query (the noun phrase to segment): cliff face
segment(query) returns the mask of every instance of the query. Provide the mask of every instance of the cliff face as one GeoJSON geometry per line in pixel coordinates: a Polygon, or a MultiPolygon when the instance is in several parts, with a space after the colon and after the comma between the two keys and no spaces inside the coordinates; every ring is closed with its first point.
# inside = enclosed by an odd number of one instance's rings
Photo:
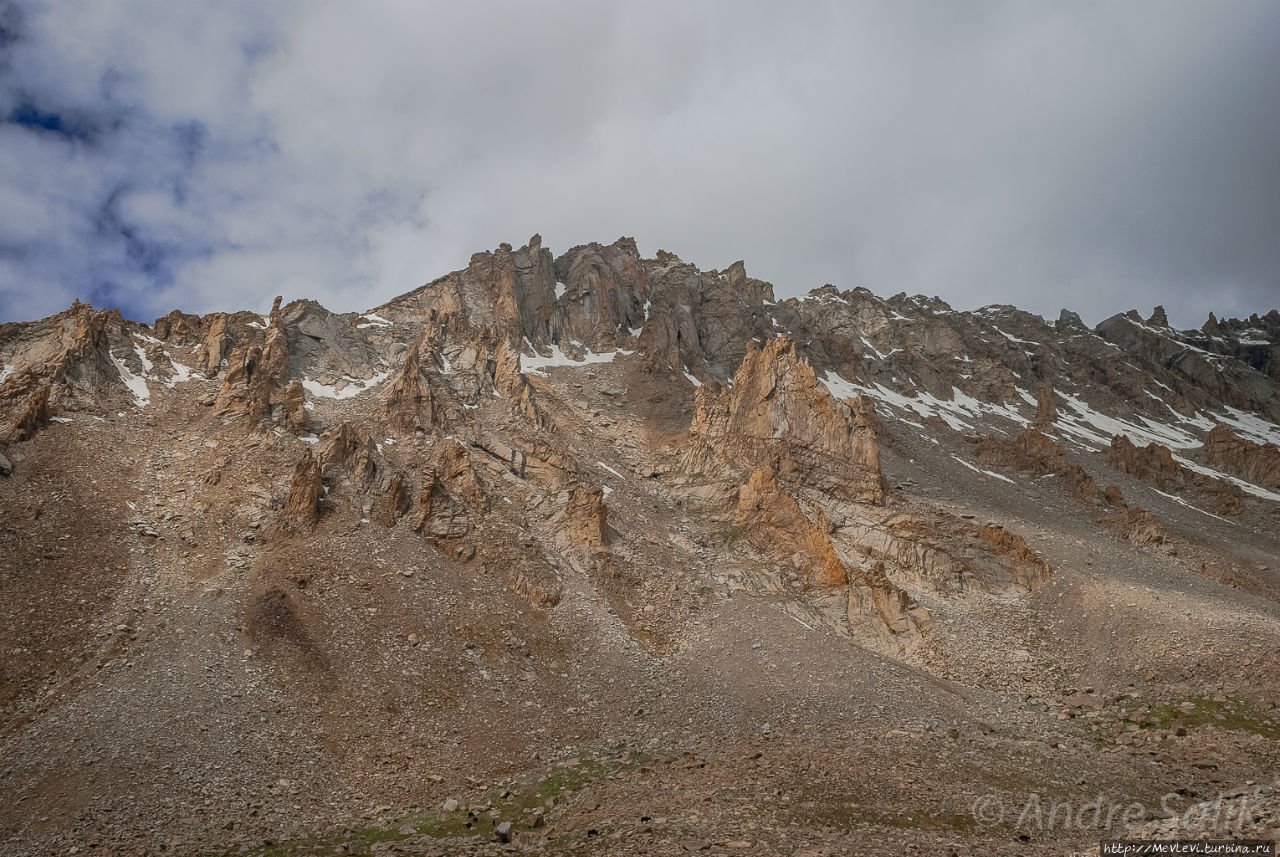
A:
{"type": "Polygon", "coordinates": [[[751,343],[729,389],[707,385],[697,391],[686,467],[694,471],[766,467],[777,471],[785,481],[797,480],[857,502],[883,505],[886,488],[880,469],[879,448],[874,429],[874,404],[862,397],[838,402],[817,380],[814,370],[798,356],[794,340],[778,336],[761,349],[751,343]]]}

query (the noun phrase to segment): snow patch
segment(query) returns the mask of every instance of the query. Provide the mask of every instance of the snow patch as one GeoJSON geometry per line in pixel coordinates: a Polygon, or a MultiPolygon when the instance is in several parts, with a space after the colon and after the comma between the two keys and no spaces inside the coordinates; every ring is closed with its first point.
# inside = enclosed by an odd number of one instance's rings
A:
{"type": "Polygon", "coordinates": [[[15,369],[14,364],[6,364],[0,371],[0,384],[1,384],[14,373],[15,369]]]}
{"type": "Polygon", "coordinates": [[[191,379],[192,370],[188,367],[175,360],[169,352],[165,352],[165,356],[170,360],[173,371],[173,375],[165,381],[166,385],[171,388],[175,387],[179,383],[185,383],[191,379]]]}
{"type": "Polygon", "coordinates": [[[563,298],[567,290],[566,285],[560,281],[555,281],[555,296],[558,301],[563,298]]]}
{"type": "Polygon", "coordinates": [[[967,468],[975,472],[1004,481],[1011,484],[1016,484],[1013,480],[1003,475],[987,470],[982,469],[964,460],[957,456],[953,455],[951,457],[967,468]]]}
{"type": "Polygon", "coordinates": [[[1236,486],[1247,493],[1265,499],[1280,502],[1280,495],[1262,488],[1252,483],[1196,463],[1178,455],[1172,455],[1173,459],[1186,468],[1205,476],[1226,481],[1236,486]]]}
{"type": "Polygon", "coordinates": [[[365,319],[365,323],[359,323],[356,325],[357,329],[363,329],[371,327],[388,327],[392,326],[392,322],[376,314],[368,313],[360,316],[360,318],[365,319]]]}
{"type": "Polygon", "coordinates": [[[153,363],[148,358],[144,349],[138,345],[134,345],[133,348],[141,363],[143,368],[143,377],[148,377],[153,367],[153,363]]]}
{"type": "Polygon", "coordinates": [[[598,461],[597,464],[604,469],[610,473],[614,475],[620,479],[626,479],[623,475],[602,461],[598,461]]]}
{"type": "Polygon", "coordinates": [[[1236,523],[1220,516],[1210,513],[1191,504],[1182,498],[1162,491],[1152,488],[1154,492],[1183,506],[1208,516],[1225,522],[1233,525],[1237,525],[1236,523]]]}
{"type": "MultiPolygon", "coordinates": [[[[1244,436],[1257,443],[1269,443],[1280,446],[1280,427],[1253,414],[1227,405],[1227,414],[1210,414],[1215,419],[1225,423],[1229,426],[1238,434],[1244,436]]],[[[1207,431],[1212,428],[1212,422],[1205,426],[1207,431]]]]}
{"type": "Polygon", "coordinates": [[[1025,426],[1031,422],[1012,406],[985,403],[973,398],[957,388],[952,389],[952,401],[945,401],[922,391],[912,398],[895,392],[878,382],[872,386],[855,384],[838,375],[826,372],[824,382],[827,388],[838,399],[850,398],[859,394],[867,395],[891,408],[901,411],[911,411],[921,417],[937,416],[946,422],[954,431],[973,431],[973,421],[983,416],[997,416],[1025,426]]]}
{"type": "Polygon", "coordinates": [[[352,398],[377,386],[390,377],[390,371],[373,375],[370,379],[357,379],[347,375],[342,376],[348,383],[340,389],[335,386],[321,384],[304,376],[301,382],[304,389],[316,396],[341,400],[352,398]]]}
{"type": "Polygon", "coordinates": [[[130,391],[134,398],[136,406],[146,406],[150,401],[150,393],[146,383],[142,377],[134,375],[125,364],[109,351],[108,356],[115,367],[121,380],[130,391]]]}
{"type": "Polygon", "coordinates": [[[537,354],[531,357],[521,355],[521,369],[522,373],[538,375],[542,377],[548,377],[546,369],[552,367],[580,367],[585,365],[611,362],[618,356],[629,356],[635,352],[620,349],[609,352],[596,353],[586,350],[583,360],[574,360],[562,351],[557,344],[551,344],[550,349],[551,354],[548,358],[537,354]]]}
{"type": "Polygon", "coordinates": [[[318,443],[319,439],[316,435],[312,434],[299,435],[297,439],[305,443],[314,444],[318,443]]]}
{"type": "Polygon", "coordinates": [[[683,370],[684,377],[696,388],[701,387],[702,383],[686,369],[683,370]]]}
{"type": "Polygon", "coordinates": [[[1104,447],[1109,446],[1113,435],[1125,435],[1136,444],[1144,446],[1156,442],[1174,449],[1189,449],[1201,446],[1201,441],[1194,435],[1176,427],[1156,422],[1145,417],[1140,417],[1144,426],[1100,413],[1078,398],[1058,391],[1057,395],[1069,411],[1060,407],[1056,424],[1060,431],[1104,447]]]}
{"type": "Polygon", "coordinates": [[[62,423],[69,423],[74,421],[70,418],[57,416],[52,416],[48,418],[53,422],[62,423]]]}

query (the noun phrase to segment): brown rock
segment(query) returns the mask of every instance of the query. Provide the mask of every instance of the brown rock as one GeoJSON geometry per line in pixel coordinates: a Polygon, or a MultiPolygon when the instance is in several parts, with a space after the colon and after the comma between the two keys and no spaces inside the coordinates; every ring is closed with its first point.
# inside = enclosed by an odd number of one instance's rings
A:
{"type": "Polygon", "coordinates": [[[47,385],[38,387],[30,396],[16,423],[7,433],[3,439],[8,443],[13,443],[29,440],[44,426],[48,423],[51,415],[49,404],[50,389],[47,385]]]}
{"type": "Polygon", "coordinates": [[[747,483],[740,487],[737,509],[732,524],[741,529],[745,538],[755,547],[778,561],[792,565],[799,570],[808,581],[823,586],[838,586],[847,582],[848,576],[824,528],[811,523],[794,498],[778,485],[773,471],[767,468],[753,472],[747,483]]]}
{"type": "Polygon", "coordinates": [[[1273,444],[1258,444],[1235,435],[1227,425],[1218,422],[1206,437],[1204,449],[1205,458],[1217,468],[1273,491],[1280,490],[1280,448],[1273,444]]]}
{"type": "Polygon", "coordinates": [[[404,361],[385,391],[383,399],[383,414],[393,426],[404,431],[427,430],[452,423],[452,410],[448,405],[444,384],[440,382],[432,364],[432,356],[437,342],[438,330],[429,324],[406,352],[404,361]]]}
{"type": "Polygon", "coordinates": [[[398,471],[392,478],[386,491],[376,502],[370,516],[373,520],[386,527],[394,526],[398,519],[408,512],[412,504],[412,499],[409,488],[407,475],[398,471]]]}
{"type": "Polygon", "coordinates": [[[874,404],[862,396],[839,403],[817,380],[813,369],[798,356],[793,339],[778,336],[761,349],[751,342],[730,390],[710,383],[698,389],[685,469],[692,471],[717,472],[742,468],[769,469],[785,480],[801,482],[858,502],[883,504],[887,487],[879,469],[879,448],[874,431],[874,404]]]}
{"type": "Polygon", "coordinates": [[[993,553],[1019,584],[1030,590],[1036,588],[1050,577],[1050,567],[1042,558],[1028,547],[1023,538],[997,525],[988,524],[979,531],[980,538],[991,547],[993,553]]]}
{"type": "Polygon", "coordinates": [[[475,525],[473,517],[488,510],[489,504],[468,452],[459,442],[448,440],[441,444],[436,453],[434,461],[424,472],[422,489],[419,496],[420,512],[416,528],[424,534],[438,540],[459,538],[471,532],[475,525]]]}
{"type": "Polygon", "coordinates": [[[602,489],[575,485],[570,489],[565,518],[567,535],[574,543],[590,547],[603,547],[609,543],[611,534],[607,521],[608,508],[604,501],[602,489]]]}
{"type": "Polygon", "coordinates": [[[1014,469],[1030,473],[1034,476],[1053,474],[1066,478],[1071,485],[1074,495],[1082,499],[1098,501],[1099,493],[1096,483],[1082,467],[1069,460],[1064,450],[1059,444],[1032,426],[1013,438],[1005,438],[988,435],[977,442],[977,457],[983,464],[1014,469]]]}
{"type": "Polygon", "coordinates": [[[281,324],[279,308],[280,299],[276,298],[264,346],[247,343],[235,349],[231,354],[223,384],[216,401],[218,412],[224,416],[245,417],[250,427],[258,427],[271,418],[272,405],[280,401],[283,387],[287,378],[289,366],[288,340],[281,324]]]}
{"type": "Polygon", "coordinates": [[[1123,537],[1139,545],[1159,545],[1165,543],[1165,535],[1157,520],[1147,511],[1139,508],[1130,510],[1123,520],[1121,531],[1123,537]]]}
{"type": "Polygon", "coordinates": [[[893,636],[922,635],[932,627],[932,619],[926,610],[915,603],[905,591],[893,585],[887,576],[883,562],[877,562],[871,569],[856,571],[850,581],[848,601],[848,613],[850,617],[874,615],[893,636]]]}
{"type": "Polygon", "coordinates": [[[330,437],[319,457],[320,470],[326,476],[331,476],[334,470],[342,470],[362,485],[370,485],[377,476],[377,457],[376,446],[365,432],[355,429],[348,423],[344,422],[330,437]]]}
{"type": "Polygon", "coordinates": [[[323,485],[320,466],[308,448],[295,466],[289,495],[280,517],[280,526],[287,531],[306,531],[314,528],[320,513],[320,499],[323,493],[323,485]]]}
{"type": "Polygon", "coordinates": [[[1058,412],[1055,395],[1051,387],[1045,385],[1040,388],[1037,398],[1037,407],[1035,419],[1033,424],[1036,429],[1043,431],[1049,430],[1057,419],[1058,412]]]}
{"type": "Polygon", "coordinates": [[[289,382],[282,396],[281,402],[283,406],[285,425],[296,434],[308,431],[310,427],[310,419],[305,406],[305,394],[300,380],[295,378],[289,382]]]}
{"type": "Polygon", "coordinates": [[[1158,443],[1151,443],[1144,447],[1138,447],[1124,435],[1114,435],[1108,453],[1108,466],[1117,471],[1129,474],[1152,483],[1167,490],[1175,490],[1186,483],[1185,469],[1174,460],[1170,449],[1158,443]]]}

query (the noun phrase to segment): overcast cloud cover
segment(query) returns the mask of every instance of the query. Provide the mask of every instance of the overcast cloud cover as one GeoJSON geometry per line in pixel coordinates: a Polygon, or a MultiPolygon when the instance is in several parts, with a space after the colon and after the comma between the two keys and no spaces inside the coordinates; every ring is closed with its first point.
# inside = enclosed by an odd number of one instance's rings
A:
{"type": "Polygon", "coordinates": [[[1164,303],[1176,325],[1198,326],[1210,310],[1236,316],[1280,306],[1280,4],[1270,0],[958,3],[540,2],[69,2],[0,5],[0,321],[47,316],[79,297],[146,321],[170,310],[265,309],[273,295],[315,298],[336,311],[364,309],[465,264],[472,252],[541,233],[553,251],[632,234],[646,256],[663,247],[707,269],[741,259],[785,297],[822,284],[939,295],[961,309],[1008,302],[1053,317],[1067,305],[1094,322],[1118,310],[1164,303]]]}

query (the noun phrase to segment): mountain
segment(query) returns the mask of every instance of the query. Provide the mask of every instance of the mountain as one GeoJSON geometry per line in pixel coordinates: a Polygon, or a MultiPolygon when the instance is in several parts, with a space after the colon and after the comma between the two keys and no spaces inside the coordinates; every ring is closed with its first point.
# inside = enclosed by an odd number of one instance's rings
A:
{"type": "Polygon", "coordinates": [[[644,259],[632,239],[575,247],[557,258],[538,238],[472,256],[468,266],[361,314],[336,314],[306,299],[256,313],[170,314],[147,326],[81,303],[45,320],[0,325],[0,652],[1,840],[11,854],[460,853],[1025,854],[1085,849],[1227,792],[1260,808],[1227,832],[1275,836],[1274,781],[1280,758],[1280,312],[1175,331],[1162,311],[1116,315],[1091,329],[1068,310],[1053,322],[1006,305],[960,313],[939,299],[822,288],[784,301],[740,263],[704,272],[665,251],[644,259]]]}

